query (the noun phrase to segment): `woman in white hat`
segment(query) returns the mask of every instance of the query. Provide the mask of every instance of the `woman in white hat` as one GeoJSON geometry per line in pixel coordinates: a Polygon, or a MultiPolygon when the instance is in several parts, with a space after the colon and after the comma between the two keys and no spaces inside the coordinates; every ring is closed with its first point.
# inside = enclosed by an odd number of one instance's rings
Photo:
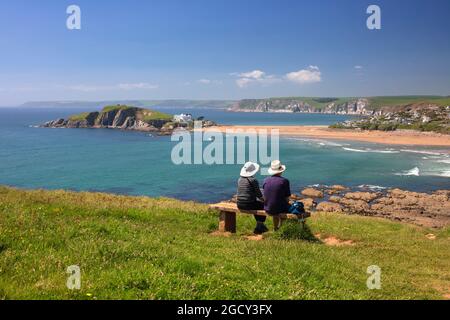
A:
{"type": "MultiPolygon", "coordinates": [[[[244,210],[264,210],[264,201],[262,193],[260,189],[259,184],[256,178],[254,177],[261,167],[257,164],[252,162],[247,162],[242,168],[240,173],[240,177],[238,181],[237,200],[237,205],[239,209],[244,210]]],[[[255,215],[255,220],[258,222],[254,231],[255,234],[261,234],[268,231],[268,230],[264,223],[265,223],[266,217],[264,216],[259,216],[255,215]]]]}

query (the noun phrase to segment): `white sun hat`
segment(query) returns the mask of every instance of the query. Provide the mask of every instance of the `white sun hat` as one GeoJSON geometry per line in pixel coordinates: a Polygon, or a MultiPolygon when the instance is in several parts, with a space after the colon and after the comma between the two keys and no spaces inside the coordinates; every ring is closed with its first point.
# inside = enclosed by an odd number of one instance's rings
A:
{"type": "Polygon", "coordinates": [[[272,160],[271,166],[268,170],[269,175],[274,175],[279,174],[285,171],[286,170],[286,166],[281,164],[282,163],[278,160],[274,160],[273,162],[272,160]]]}
{"type": "Polygon", "coordinates": [[[249,162],[247,162],[243,167],[241,170],[240,175],[242,177],[251,177],[253,176],[259,171],[260,167],[257,163],[249,162]]]}

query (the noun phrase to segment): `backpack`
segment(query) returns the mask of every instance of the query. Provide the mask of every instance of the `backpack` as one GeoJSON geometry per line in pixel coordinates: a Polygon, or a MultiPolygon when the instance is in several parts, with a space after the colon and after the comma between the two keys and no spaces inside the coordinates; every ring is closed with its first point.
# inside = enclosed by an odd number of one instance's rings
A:
{"type": "Polygon", "coordinates": [[[290,206],[289,211],[289,213],[299,215],[305,213],[305,211],[304,204],[302,202],[296,201],[290,206]]]}

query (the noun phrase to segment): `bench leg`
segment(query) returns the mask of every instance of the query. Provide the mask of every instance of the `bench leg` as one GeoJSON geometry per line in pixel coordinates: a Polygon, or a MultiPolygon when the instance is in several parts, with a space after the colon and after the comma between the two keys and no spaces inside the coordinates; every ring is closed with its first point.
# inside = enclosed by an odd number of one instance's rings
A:
{"type": "Polygon", "coordinates": [[[281,218],[277,216],[273,216],[273,219],[274,231],[276,231],[280,229],[285,219],[281,218]]]}
{"type": "Polygon", "coordinates": [[[236,213],[230,212],[220,212],[219,231],[221,232],[225,232],[236,233],[236,213]]]}

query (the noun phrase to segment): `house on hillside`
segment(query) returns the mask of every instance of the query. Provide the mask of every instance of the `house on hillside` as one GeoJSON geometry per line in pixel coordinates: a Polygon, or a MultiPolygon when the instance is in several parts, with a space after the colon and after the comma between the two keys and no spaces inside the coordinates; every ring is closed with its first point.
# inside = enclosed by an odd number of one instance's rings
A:
{"type": "Polygon", "coordinates": [[[174,114],[174,119],[173,117],[174,122],[183,123],[187,123],[193,121],[193,118],[191,114],[187,114],[181,113],[183,114],[175,115],[174,114]]]}

